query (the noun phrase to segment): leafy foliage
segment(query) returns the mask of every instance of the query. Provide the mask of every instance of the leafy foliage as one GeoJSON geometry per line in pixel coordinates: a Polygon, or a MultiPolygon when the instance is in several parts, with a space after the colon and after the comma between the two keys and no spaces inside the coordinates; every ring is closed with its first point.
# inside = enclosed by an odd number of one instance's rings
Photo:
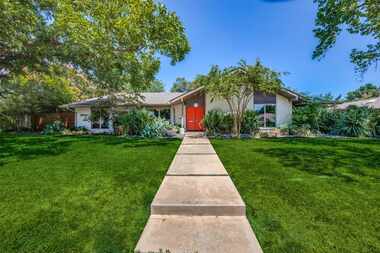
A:
{"type": "Polygon", "coordinates": [[[156,80],[153,81],[149,87],[149,88],[146,89],[145,92],[163,92],[165,91],[164,86],[164,85],[161,81],[156,79],[156,80]]]}
{"type": "MultiPolygon", "coordinates": [[[[205,127],[208,135],[214,136],[222,134],[228,134],[232,132],[233,126],[233,118],[230,113],[226,113],[222,111],[218,110],[211,110],[205,115],[204,122],[205,127]]],[[[242,123],[241,134],[251,134],[258,129],[258,121],[257,117],[256,112],[250,110],[246,110],[244,114],[242,123]]]]}
{"type": "Polygon", "coordinates": [[[189,80],[188,82],[184,77],[177,77],[175,82],[173,84],[171,90],[171,92],[186,92],[192,89],[192,84],[189,80]]]}
{"type": "Polygon", "coordinates": [[[221,69],[217,66],[213,66],[207,75],[199,78],[200,82],[205,88],[207,92],[211,95],[212,99],[220,98],[226,101],[229,107],[230,112],[233,118],[233,134],[238,137],[240,137],[241,126],[243,119],[244,113],[246,110],[249,102],[252,98],[255,91],[272,94],[282,87],[282,83],[280,77],[281,74],[270,69],[262,65],[260,61],[256,61],[255,65],[249,65],[244,61],[240,61],[238,65],[221,69]]]}
{"type": "Polygon", "coordinates": [[[338,134],[346,136],[357,137],[372,136],[373,132],[370,128],[370,110],[366,108],[351,107],[346,112],[342,113],[337,125],[338,134]]]}
{"type": "Polygon", "coordinates": [[[207,134],[213,136],[226,133],[230,133],[232,129],[233,124],[233,120],[230,114],[228,114],[219,110],[210,110],[205,116],[203,122],[207,132],[207,134]]]}
{"type": "Polygon", "coordinates": [[[365,99],[369,98],[376,97],[380,96],[380,87],[377,87],[376,85],[369,83],[366,84],[353,91],[347,93],[347,100],[365,99]]]}
{"type": "Polygon", "coordinates": [[[43,134],[47,135],[51,134],[55,134],[60,133],[64,130],[64,124],[60,121],[54,121],[53,123],[49,124],[46,125],[43,131],[43,134]]]}
{"type": "Polygon", "coordinates": [[[169,122],[164,119],[155,116],[150,112],[144,109],[136,109],[132,110],[125,114],[120,116],[117,120],[124,128],[126,134],[132,136],[138,136],[150,138],[155,137],[161,137],[166,136],[167,130],[172,127],[169,122]]]}
{"type": "Polygon", "coordinates": [[[0,32],[0,75],[5,78],[22,73],[26,70],[41,72],[48,68],[51,63],[68,64],[92,79],[99,88],[115,91],[125,90],[136,91],[144,90],[154,77],[160,67],[160,55],[168,56],[173,64],[184,59],[190,48],[185,33],[184,28],[175,13],[168,10],[164,5],[153,0],[138,0],[116,1],[84,0],[80,1],[62,0],[57,1],[49,0],[26,1],[18,0],[5,0],[0,2],[0,23],[2,28],[0,32]]]}
{"type": "Polygon", "coordinates": [[[135,109],[137,110],[132,110],[122,116],[120,116],[118,120],[124,127],[126,134],[133,136],[142,136],[144,128],[147,123],[152,120],[152,115],[146,110],[139,110],[135,109]]]}
{"type": "Polygon", "coordinates": [[[168,129],[172,127],[171,126],[170,123],[166,120],[162,118],[157,117],[153,117],[151,121],[145,122],[147,123],[144,127],[141,136],[143,137],[150,138],[157,137],[161,137],[166,136],[167,132],[168,129]]]}
{"type": "Polygon", "coordinates": [[[53,112],[57,111],[59,106],[77,100],[93,96],[96,92],[91,82],[84,76],[79,74],[72,68],[66,66],[54,65],[50,65],[48,69],[44,72],[27,72],[14,76],[10,79],[4,79],[0,80],[0,127],[9,126],[5,128],[15,129],[17,118],[21,116],[49,112],[53,112]]]}
{"type": "Polygon", "coordinates": [[[314,0],[318,5],[318,11],[316,21],[316,27],[314,31],[315,35],[320,41],[313,54],[313,58],[319,58],[323,57],[327,50],[335,45],[338,35],[344,30],[352,34],[358,34],[362,36],[368,37],[373,39],[373,44],[368,44],[366,50],[353,49],[351,55],[351,61],[356,65],[356,69],[362,73],[368,70],[369,66],[376,64],[380,59],[380,27],[379,23],[380,13],[380,5],[378,0],[314,0]]]}
{"type": "Polygon", "coordinates": [[[334,108],[330,108],[318,103],[312,103],[301,107],[294,107],[291,130],[292,134],[309,135],[323,133],[321,134],[339,135],[355,137],[371,136],[378,135],[380,122],[379,117],[380,112],[371,108],[361,107],[349,107],[346,111],[335,110],[334,108]]]}
{"type": "Polygon", "coordinates": [[[259,123],[256,112],[251,110],[248,110],[244,112],[244,113],[241,130],[241,133],[246,134],[251,134],[256,131],[259,127],[259,123]]]}

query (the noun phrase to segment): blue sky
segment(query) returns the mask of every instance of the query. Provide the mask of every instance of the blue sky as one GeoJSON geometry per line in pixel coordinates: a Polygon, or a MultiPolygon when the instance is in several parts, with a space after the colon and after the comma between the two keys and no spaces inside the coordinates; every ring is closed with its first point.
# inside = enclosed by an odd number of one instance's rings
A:
{"type": "Polygon", "coordinates": [[[310,0],[273,1],[267,0],[163,0],[169,9],[177,13],[185,27],[192,49],[184,61],[171,67],[169,59],[163,58],[160,71],[157,78],[164,82],[166,88],[168,91],[177,77],[184,77],[190,81],[198,74],[207,73],[211,65],[217,64],[223,67],[236,64],[241,58],[253,63],[259,57],[264,64],[278,71],[291,73],[283,78],[285,85],[301,91],[317,94],[331,92],[335,95],[343,94],[358,87],[362,84],[368,82],[380,84],[380,67],[376,71],[374,67],[361,78],[354,72],[354,66],[350,62],[349,55],[352,48],[363,48],[368,41],[364,38],[345,34],[339,38],[335,47],[329,50],[326,57],[319,61],[311,60],[312,52],[318,41],[313,37],[314,20],[316,13],[316,5],[310,0]]]}

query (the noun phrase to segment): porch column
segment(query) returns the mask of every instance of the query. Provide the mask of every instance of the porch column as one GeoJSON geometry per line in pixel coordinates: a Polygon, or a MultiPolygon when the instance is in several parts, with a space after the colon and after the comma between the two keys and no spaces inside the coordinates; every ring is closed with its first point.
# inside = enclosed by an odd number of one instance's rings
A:
{"type": "Polygon", "coordinates": [[[185,112],[186,114],[185,109],[184,103],[182,98],[181,100],[182,111],[181,124],[181,128],[184,128],[185,112]]]}

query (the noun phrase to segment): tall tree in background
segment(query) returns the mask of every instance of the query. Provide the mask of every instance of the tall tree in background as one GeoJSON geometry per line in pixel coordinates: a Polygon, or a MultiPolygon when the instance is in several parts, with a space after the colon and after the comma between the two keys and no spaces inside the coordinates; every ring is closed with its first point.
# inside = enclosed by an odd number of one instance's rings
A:
{"type": "Polygon", "coordinates": [[[152,81],[151,84],[148,89],[145,90],[145,92],[163,92],[165,91],[164,86],[164,85],[161,81],[156,79],[157,80],[152,81]]]}
{"type": "Polygon", "coordinates": [[[12,79],[15,75],[30,72],[45,72],[51,64],[68,64],[89,78],[102,90],[109,92],[129,91],[138,92],[146,89],[153,80],[160,66],[160,55],[166,56],[171,59],[172,64],[182,60],[190,49],[183,26],[175,13],[168,10],[164,5],[153,0],[118,0],[114,1],[88,0],[75,1],[69,0],[37,0],[33,1],[15,0],[2,0],[0,4],[0,79],[12,79]]]}
{"type": "Polygon", "coordinates": [[[282,87],[282,82],[280,79],[280,73],[274,71],[262,65],[260,61],[258,61],[253,65],[249,65],[242,61],[236,66],[221,69],[217,66],[213,66],[208,74],[199,79],[206,90],[210,94],[212,99],[223,99],[228,105],[229,109],[234,121],[233,128],[233,133],[236,137],[240,138],[241,127],[243,116],[247,108],[249,101],[251,101],[255,91],[272,94],[282,87]]]}
{"type": "Polygon", "coordinates": [[[366,84],[353,91],[347,93],[347,97],[346,95],[347,100],[368,99],[366,98],[376,97],[380,96],[380,85],[379,87],[373,84],[369,83],[367,84],[366,84]]]}
{"type": "Polygon", "coordinates": [[[186,92],[192,89],[192,82],[188,81],[183,77],[177,77],[175,82],[173,84],[171,90],[171,92],[186,92]]]}
{"type": "Polygon", "coordinates": [[[318,11],[316,21],[315,36],[319,39],[319,43],[313,54],[313,59],[319,59],[323,57],[329,48],[333,47],[340,33],[344,30],[352,34],[358,34],[373,39],[373,43],[368,45],[366,49],[364,50],[353,49],[351,53],[351,60],[356,66],[356,70],[362,73],[366,72],[371,66],[376,64],[380,59],[380,4],[379,0],[314,0],[318,5],[318,11]]]}

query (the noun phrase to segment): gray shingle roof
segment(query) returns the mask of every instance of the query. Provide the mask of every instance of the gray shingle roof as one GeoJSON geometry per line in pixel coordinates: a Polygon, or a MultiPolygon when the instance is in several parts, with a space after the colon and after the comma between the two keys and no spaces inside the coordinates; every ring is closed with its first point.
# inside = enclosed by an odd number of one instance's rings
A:
{"type": "MultiPolygon", "coordinates": [[[[141,97],[140,101],[142,105],[151,106],[155,105],[162,106],[169,105],[170,103],[169,101],[174,98],[182,94],[183,93],[173,92],[143,92],[145,93],[140,93],[141,97]]],[[[100,102],[105,102],[108,100],[109,96],[103,96],[101,97],[97,97],[84,100],[64,105],[64,107],[74,108],[76,107],[91,106],[96,104],[100,102]]],[[[125,102],[125,98],[128,97],[128,94],[120,94],[115,96],[120,100],[118,104],[123,105],[134,104],[130,102],[125,102]]]]}
{"type": "Polygon", "coordinates": [[[345,110],[346,109],[350,106],[365,107],[377,109],[380,109],[380,97],[375,97],[373,98],[360,100],[354,101],[346,102],[336,105],[336,108],[341,110],[345,110]]]}

